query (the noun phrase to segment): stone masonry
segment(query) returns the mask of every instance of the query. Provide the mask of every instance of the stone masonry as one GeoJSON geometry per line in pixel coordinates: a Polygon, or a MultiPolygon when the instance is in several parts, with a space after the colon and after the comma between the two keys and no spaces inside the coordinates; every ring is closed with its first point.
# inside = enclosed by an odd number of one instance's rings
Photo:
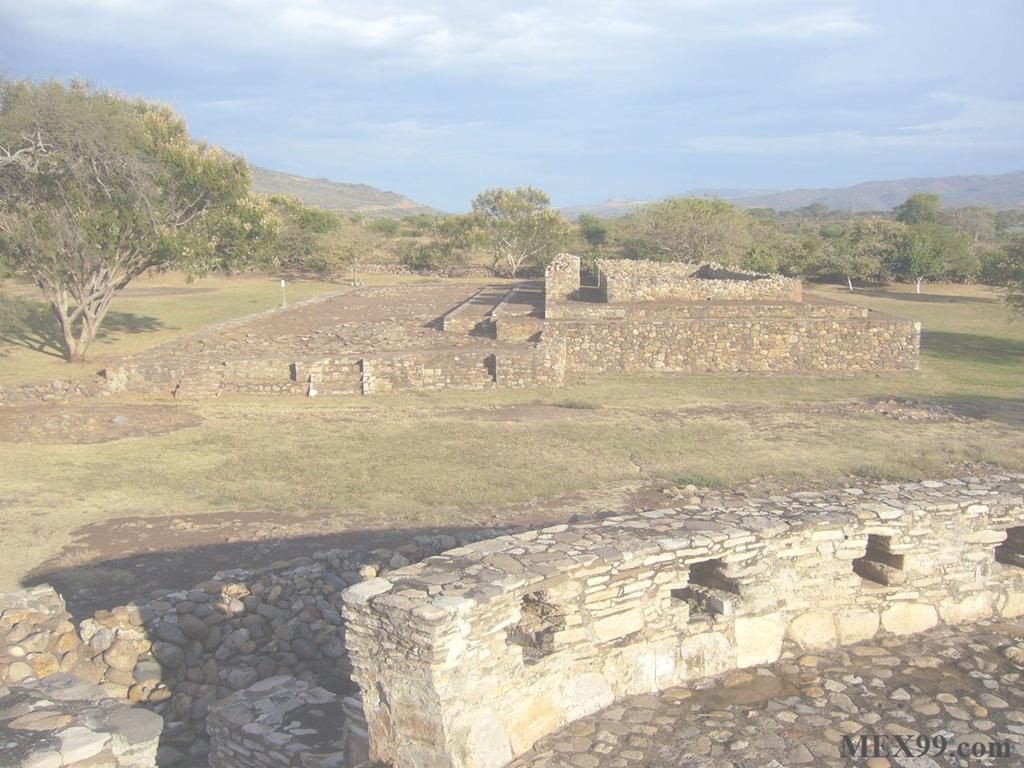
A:
{"type": "Polygon", "coordinates": [[[871,640],[881,632],[903,637],[938,625],[1024,615],[1024,570],[1020,567],[1024,526],[1024,476],[994,476],[841,490],[752,499],[734,506],[661,509],[548,528],[463,546],[345,590],[346,645],[363,698],[374,759],[399,768],[498,768],[525,753],[541,738],[624,697],[655,692],[725,672],[871,640]]]}
{"type": "Polygon", "coordinates": [[[157,715],[115,699],[97,686],[63,673],[57,673],[42,680],[29,678],[7,689],[0,687],[0,765],[9,768],[155,768],[157,747],[164,721],[157,715]]]}
{"type": "Polygon", "coordinates": [[[217,325],[129,358],[104,371],[108,392],[129,389],[169,392],[180,398],[207,398],[225,395],[376,395],[389,392],[560,386],[569,377],[596,374],[632,375],[721,372],[840,375],[916,370],[919,358],[921,324],[805,293],[800,279],[745,271],[716,265],[620,260],[597,260],[597,285],[581,285],[580,257],[562,253],[547,266],[544,280],[468,286],[444,282],[357,289],[217,325]]]}
{"type": "Polygon", "coordinates": [[[557,257],[549,267],[543,338],[565,345],[566,374],[591,372],[625,374],[722,372],[847,374],[917,369],[919,362],[920,324],[841,303],[804,299],[799,279],[727,269],[713,264],[700,265],[619,260],[598,260],[598,287],[580,286],[578,257],[566,254],[557,257]]]}

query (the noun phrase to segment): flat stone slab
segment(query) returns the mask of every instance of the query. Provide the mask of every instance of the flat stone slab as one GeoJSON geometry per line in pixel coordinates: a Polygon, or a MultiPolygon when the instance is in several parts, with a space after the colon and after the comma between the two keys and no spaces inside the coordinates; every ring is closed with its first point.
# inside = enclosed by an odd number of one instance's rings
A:
{"type": "Polygon", "coordinates": [[[29,679],[0,691],[0,764],[7,768],[57,768],[79,766],[93,768],[149,768],[156,765],[156,752],[164,720],[158,715],[109,697],[102,688],[63,673],[58,673],[41,680],[29,679]]]}
{"type": "Polygon", "coordinates": [[[725,674],[694,686],[627,698],[540,741],[533,750],[512,763],[513,768],[733,768],[775,768],[794,766],[937,768],[948,766],[1019,765],[1024,761],[1024,619],[1009,621],[983,621],[972,627],[940,627],[910,638],[882,635],[871,642],[725,674]],[[868,753],[844,757],[841,750],[860,747],[863,736],[867,739],[868,753]],[[889,750],[890,755],[874,754],[874,736],[889,750]],[[971,750],[985,750],[985,757],[970,755],[971,750]]]}
{"type": "Polygon", "coordinates": [[[211,737],[210,768],[248,768],[255,760],[258,765],[273,764],[282,768],[344,768],[344,713],[342,701],[333,693],[289,676],[275,676],[263,680],[211,706],[207,724],[211,737]]]}

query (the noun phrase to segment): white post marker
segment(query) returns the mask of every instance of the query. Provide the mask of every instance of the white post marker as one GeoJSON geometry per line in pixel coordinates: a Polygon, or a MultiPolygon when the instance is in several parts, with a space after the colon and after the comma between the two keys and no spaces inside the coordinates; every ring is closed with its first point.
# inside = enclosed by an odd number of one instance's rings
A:
{"type": "Polygon", "coordinates": [[[282,298],[281,307],[287,307],[286,296],[285,291],[286,283],[285,279],[281,279],[280,284],[282,292],[282,298]]]}

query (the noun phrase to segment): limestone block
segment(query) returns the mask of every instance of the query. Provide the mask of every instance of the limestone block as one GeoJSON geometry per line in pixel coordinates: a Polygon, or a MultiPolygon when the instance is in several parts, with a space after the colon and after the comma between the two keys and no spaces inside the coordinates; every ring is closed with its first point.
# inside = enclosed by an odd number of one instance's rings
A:
{"type": "Polygon", "coordinates": [[[881,615],[881,623],[885,630],[899,635],[920,632],[935,626],[938,622],[938,614],[933,606],[921,603],[900,602],[883,611],[881,615]]]}
{"type": "Polygon", "coordinates": [[[472,712],[472,720],[464,738],[453,739],[452,747],[454,764],[464,766],[472,766],[480,768],[499,768],[509,763],[514,755],[508,732],[492,710],[486,709],[472,712]]]}
{"type": "Polygon", "coordinates": [[[840,644],[852,644],[864,641],[874,637],[879,628],[880,620],[878,613],[871,611],[854,611],[841,613],[836,622],[840,644]]]}
{"type": "Polygon", "coordinates": [[[1001,615],[1006,618],[1011,618],[1024,615],[1024,592],[1009,592],[1005,606],[1002,608],[1001,615]]]}
{"type": "Polygon", "coordinates": [[[785,631],[785,626],[780,615],[776,613],[755,617],[740,617],[736,619],[734,630],[737,666],[741,668],[762,664],[771,663],[777,660],[781,654],[782,642],[785,631]]]}
{"type": "Polygon", "coordinates": [[[512,752],[518,755],[532,747],[539,739],[561,727],[565,721],[561,710],[548,696],[537,696],[526,699],[513,708],[508,731],[512,752]]]}
{"type": "Polygon", "coordinates": [[[718,632],[706,632],[688,637],[679,646],[679,655],[680,661],[677,682],[711,676],[732,668],[736,665],[736,653],[725,634],[718,632]]]}
{"type": "Polygon", "coordinates": [[[984,592],[979,592],[958,601],[953,599],[946,600],[940,603],[939,610],[943,621],[953,624],[963,623],[969,621],[973,621],[991,616],[994,610],[993,604],[994,600],[991,594],[984,592]]]}
{"type": "Polygon", "coordinates": [[[580,718],[597,711],[611,704],[614,699],[613,691],[607,680],[600,674],[596,672],[580,674],[570,679],[566,685],[563,694],[563,703],[567,720],[571,721],[580,718]]]}
{"type": "Polygon", "coordinates": [[[837,640],[837,632],[835,620],[831,614],[823,611],[811,611],[800,615],[791,621],[788,631],[789,638],[802,648],[806,650],[814,650],[835,647],[837,640]]]}
{"type": "Polygon", "coordinates": [[[641,630],[644,625],[643,614],[638,610],[629,610],[608,616],[596,622],[593,627],[594,636],[598,642],[606,642],[617,639],[641,630]]]}

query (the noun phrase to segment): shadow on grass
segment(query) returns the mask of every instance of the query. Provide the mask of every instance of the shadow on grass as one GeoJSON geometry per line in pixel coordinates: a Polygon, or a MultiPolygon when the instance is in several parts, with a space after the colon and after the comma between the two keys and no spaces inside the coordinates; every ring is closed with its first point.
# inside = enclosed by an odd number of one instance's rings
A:
{"type": "Polygon", "coordinates": [[[935,293],[927,293],[917,294],[912,292],[892,291],[880,288],[870,288],[866,289],[858,289],[853,293],[848,295],[854,298],[859,295],[868,297],[920,303],[960,303],[964,304],[971,303],[994,304],[999,303],[1000,299],[993,297],[970,296],[935,293]]]}
{"type": "MultiPolygon", "coordinates": [[[[52,357],[64,358],[64,349],[58,324],[51,310],[41,302],[0,296],[3,303],[3,312],[0,318],[0,356],[9,353],[10,347],[20,347],[52,357]]],[[[165,328],[163,321],[151,316],[113,310],[107,314],[94,342],[99,343],[111,340],[111,336],[120,333],[136,334],[154,332],[165,328]]]]}
{"type": "Polygon", "coordinates": [[[956,359],[966,363],[978,363],[1010,366],[1014,365],[1024,367],[1024,341],[992,336],[941,331],[931,331],[925,330],[922,334],[922,351],[927,354],[956,359]]]}

